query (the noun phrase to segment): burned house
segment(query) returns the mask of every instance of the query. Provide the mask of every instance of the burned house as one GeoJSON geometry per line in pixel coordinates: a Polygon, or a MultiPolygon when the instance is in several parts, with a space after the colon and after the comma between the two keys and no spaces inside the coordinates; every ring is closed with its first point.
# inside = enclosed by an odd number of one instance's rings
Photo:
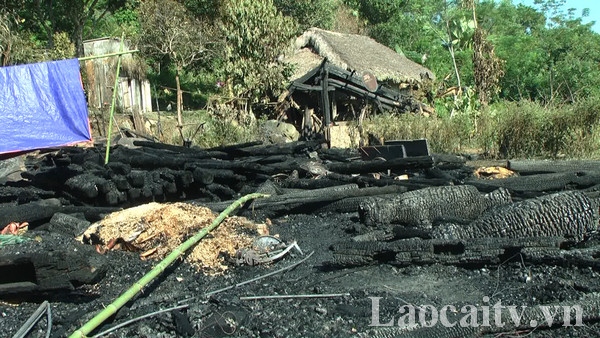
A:
{"type": "Polygon", "coordinates": [[[296,39],[294,53],[285,60],[295,68],[287,93],[279,100],[288,103],[286,115],[302,132],[303,136],[320,135],[333,146],[338,143],[348,146],[348,142],[339,139],[348,137],[344,132],[332,138],[338,128],[342,128],[349,121],[356,121],[360,127],[367,113],[394,109],[401,112],[428,112],[432,110],[417,95],[427,82],[435,78],[434,74],[428,69],[366,36],[328,31],[316,28],[312,28],[296,39]]]}

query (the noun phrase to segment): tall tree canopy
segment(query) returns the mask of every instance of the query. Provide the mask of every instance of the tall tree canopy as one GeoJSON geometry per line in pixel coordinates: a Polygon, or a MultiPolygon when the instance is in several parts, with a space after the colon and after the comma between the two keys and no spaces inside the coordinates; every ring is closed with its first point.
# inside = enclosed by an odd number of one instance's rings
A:
{"type": "Polygon", "coordinates": [[[477,88],[484,101],[497,99],[571,102],[581,98],[600,94],[600,35],[592,30],[590,24],[583,24],[582,20],[589,12],[578,13],[563,9],[564,0],[536,0],[537,8],[514,4],[511,0],[302,0],[296,1],[274,0],[160,0],[162,5],[155,12],[143,10],[158,0],[0,0],[0,61],[5,65],[71,56],[69,45],[74,45],[77,56],[82,54],[83,39],[120,35],[124,31],[130,39],[139,34],[144,48],[141,57],[156,60],[161,53],[162,67],[196,80],[188,82],[204,90],[211,87],[202,83],[221,79],[226,85],[228,96],[248,98],[255,101],[275,94],[285,83],[289,69],[278,60],[294,36],[310,26],[325,28],[344,27],[343,21],[356,20],[356,26],[380,42],[433,70],[440,82],[439,87],[457,86],[477,88]],[[481,70],[491,51],[497,60],[497,69],[505,75],[491,82],[482,81],[490,76],[481,70]],[[222,42],[222,48],[214,48],[208,63],[197,63],[196,57],[206,58],[207,53],[196,53],[206,46],[203,39],[212,31],[213,40],[222,42]],[[152,44],[165,46],[164,39],[169,36],[183,41],[177,45],[171,44],[169,52],[156,53],[163,48],[146,48],[152,44]],[[172,19],[157,20],[158,12],[177,13],[172,19]],[[472,8],[476,6],[476,17],[474,21],[472,8]]]}
{"type": "Polygon", "coordinates": [[[221,6],[221,28],[225,41],[225,49],[223,75],[230,95],[234,97],[244,97],[256,101],[270,95],[277,95],[278,91],[282,89],[286,81],[285,75],[290,67],[279,61],[283,54],[290,45],[291,39],[296,32],[295,24],[292,19],[281,14],[274,5],[272,0],[257,1],[253,0],[225,0],[221,6]]]}

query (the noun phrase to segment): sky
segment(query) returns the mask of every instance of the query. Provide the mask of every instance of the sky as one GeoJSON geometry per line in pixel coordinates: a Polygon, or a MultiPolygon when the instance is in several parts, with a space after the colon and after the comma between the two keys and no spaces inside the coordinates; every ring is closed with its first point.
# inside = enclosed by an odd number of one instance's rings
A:
{"type": "MultiPolygon", "coordinates": [[[[588,23],[592,21],[596,22],[592,29],[596,32],[600,33],[600,0],[567,0],[563,9],[565,14],[569,8],[576,8],[575,15],[580,17],[584,8],[589,8],[589,16],[583,18],[582,23],[588,23]]],[[[540,8],[534,5],[534,0],[513,0],[513,4],[522,4],[530,6],[536,8],[540,8]]]]}

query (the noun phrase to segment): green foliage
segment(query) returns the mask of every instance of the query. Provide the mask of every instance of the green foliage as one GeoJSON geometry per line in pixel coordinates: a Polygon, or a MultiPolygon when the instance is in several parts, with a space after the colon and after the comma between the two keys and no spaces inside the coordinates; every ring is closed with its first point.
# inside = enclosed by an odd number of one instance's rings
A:
{"type": "Polygon", "coordinates": [[[428,138],[432,152],[438,152],[457,153],[465,150],[470,143],[468,120],[465,116],[455,118],[443,117],[426,117],[421,115],[407,114],[381,114],[372,117],[364,123],[364,128],[365,132],[374,134],[387,140],[428,138]]]}
{"type": "Polygon", "coordinates": [[[68,36],[68,34],[64,32],[55,33],[53,37],[54,44],[54,48],[50,50],[50,56],[49,54],[50,59],[55,60],[73,58],[75,55],[75,45],[71,41],[68,36]]]}
{"type": "Polygon", "coordinates": [[[201,18],[216,18],[219,16],[220,8],[222,1],[220,0],[183,0],[182,2],[189,11],[195,16],[201,18]]]}
{"type": "Polygon", "coordinates": [[[27,62],[32,56],[35,46],[29,43],[25,33],[21,33],[18,28],[18,27],[22,22],[11,13],[4,11],[0,11],[0,65],[4,66],[27,62]]]}
{"type": "Polygon", "coordinates": [[[295,24],[291,18],[282,15],[273,4],[272,0],[261,1],[247,0],[227,0],[222,4],[221,25],[222,34],[225,38],[225,51],[224,62],[222,71],[229,97],[248,98],[253,102],[259,101],[267,96],[277,96],[284,86],[291,71],[290,67],[278,61],[282,54],[288,46],[296,31],[295,24]]]}
{"type": "Polygon", "coordinates": [[[401,13],[403,8],[407,2],[406,0],[360,0],[359,4],[359,8],[362,15],[370,23],[375,25],[381,23],[387,22],[401,13]]]}
{"type": "Polygon", "coordinates": [[[140,22],[138,19],[136,8],[134,3],[127,3],[124,7],[116,9],[113,13],[109,13],[100,20],[89,22],[85,29],[84,33],[86,39],[91,39],[109,36],[120,36],[123,32],[127,39],[135,39],[140,29],[140,22]]]}
{"type": "Polygon", "coordinates": [[[213,56],[211,48],[214,41],[214,33],[210,24],[190,16],[186,8],[175,0],[149,0],[141,3],[137,14],[140,19],[140,31],[137,42],[144,53],[149,56],[153,56],[160,60],[165,57],[176,66],[176,69],[180,71],[196,63],[209,60],[213,56]]]}
{"type": "Polygon", "coordinates": [[[302,32],[311,27],[316,27],[324,29],[332,29],[335,19],[336,12],[339,6],[339,0],[298,0],[294,1],[284,0],[273,0],[275,7],[284,15],[294,18],[297,23],[298,33],[302,32]]]}
{"type": "Polygon", "coordinates": [[[479,14],[490,33],[490,38],[495,42],[497,55],[506,62],[505,75],[500,84],[502,97],[514,100],[527,99],[543,102],[572,102],[582,98],[597,95],[600,82],[600,35],[592,31],[589,25],[583,25],[580,18],[576,18],[573,13],[565,14],[558,10],[561,1],[540,1],[544,13],[535,11],[532,7],[516,6],[503,2],[499,5],[488,3],[481,7],[479,14]],[[550,19],[550,26],[546,25],[546,18],[550,19]]]}
{"type": "MultiPolygon", "coordinates": [[[[254,123],[241,125],[230,120],[227,120],[206,110],[200,110],[196,111],[188,111],[184,112],[184,118],[187,122],[187,126],[183,130],[184,138],[192,138],[193,145],[203,148],[210,148],[252,141],[259,139],[259,132],[258,123],[254,123]],[[198,133],[195,132],[199,125],[204,124],[198,133]]],[[[181,144],[181,139],[179,133],[175,131],[175,127],[170,127],[174,131],[167,136],[167,142],[177,144],[181,144]]]]}
{"type": "Polygon", "coordinates": [[[23,29],[24,25],[24,19],[20,19],[12,14],[4,12],[0,14],[0,65],[4,66],[28,63],[38,62],[46,60],[55,60],[75,57],[75,47],[65,32],[54,33],[53,38],[54,43],[52,48],[44,48],[43,44],[29,31],[23,29]]]}
{"type": "Polygon", "coordinates": [[[427,117],[409,114],[397,115],[384,114],[376,116],[365,122],[365,130],[388,139],[428,138],[434,152],[456,153],[469,152],[483,153],[493,157],[510,158],[530,158],[534,157],[547,158],[600,158],[600,98],[596,97],[580,101],[572,105],[552,106],[543,106],[538,103],[525,100],[518,102],[501,101],[471,115],[462,114],[451,117],[445,115],[438,117],[427,117]]]}

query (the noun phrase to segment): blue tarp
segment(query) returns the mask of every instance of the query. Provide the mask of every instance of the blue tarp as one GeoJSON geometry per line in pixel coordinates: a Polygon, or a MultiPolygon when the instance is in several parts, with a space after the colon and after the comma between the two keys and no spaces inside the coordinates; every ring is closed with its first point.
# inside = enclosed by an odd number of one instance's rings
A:
{"type": "Polygon", "coordinates": [[[91,140],[91,135],[86,101],[81,82],[79,63],[78,59],[63,60],[14,66],[0,67],[0,153],[14,152],[68,145],[79,142],[91,140]]]}

